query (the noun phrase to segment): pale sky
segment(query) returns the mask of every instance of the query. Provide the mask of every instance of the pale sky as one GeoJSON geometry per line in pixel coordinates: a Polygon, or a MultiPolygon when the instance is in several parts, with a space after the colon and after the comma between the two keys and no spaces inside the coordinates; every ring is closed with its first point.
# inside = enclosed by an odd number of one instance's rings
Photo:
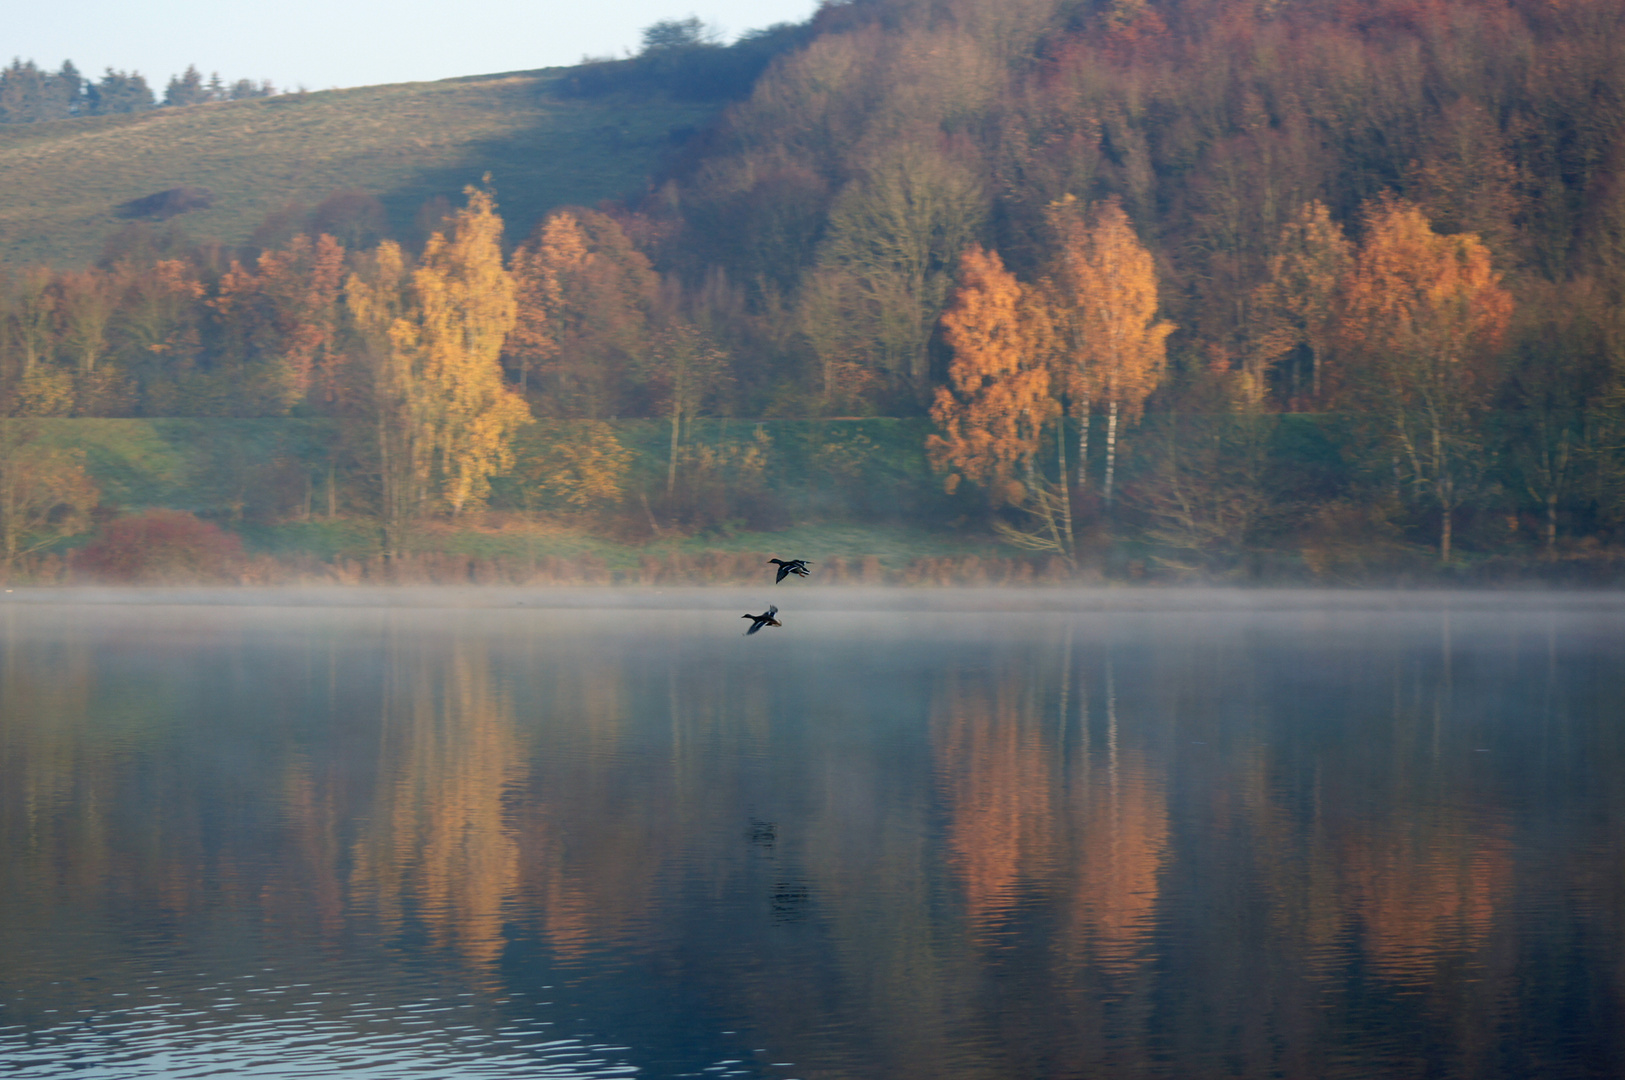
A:
{"type": "Polygon", "coordinates": [[[269,79],[280,88],[325,89],[433,79],[575,64],[584,56],[619,56],[638,48],[641,28],[659,20],[697,16],[731,40],[741,32],[781,22],[802,22],[816,10],[818,0],[461,0],[455,3],[415,0],[159,0],[145,5],[126,0],[77,0],[73,3],[18,3],[0,24],[0,63],[17,56],[53,70],[69,59],[87,76],[98,77],[106,67],[141,72],[160,99],[168,79],[194,63],[206,77],[217,70],[223,79],[269,79]]]}

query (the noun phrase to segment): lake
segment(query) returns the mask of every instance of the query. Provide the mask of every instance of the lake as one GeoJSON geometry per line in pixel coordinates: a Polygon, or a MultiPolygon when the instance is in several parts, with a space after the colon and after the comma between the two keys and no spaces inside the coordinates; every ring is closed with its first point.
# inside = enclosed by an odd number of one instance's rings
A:
{"type": "Polygon", "coordinates": [[[845,590],[788,584],[757,589],[11,593],[0,601],[0,1076],[141,1078],[215,1075],[405,1077],[1593,1077],[1625,1074],[1625,597],[1581,594],[845,590]],[[771,602],[785,625],[745,638],[740,614],[771,602]]]}

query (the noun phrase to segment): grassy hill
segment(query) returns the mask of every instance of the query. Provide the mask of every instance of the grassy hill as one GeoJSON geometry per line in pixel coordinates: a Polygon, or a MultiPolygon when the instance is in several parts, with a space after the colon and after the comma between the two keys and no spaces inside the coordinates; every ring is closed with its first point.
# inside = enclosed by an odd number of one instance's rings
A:
{"type": "Polygon", "coordinates": [[[0,261],[14,266],[43,262],[66,268],[94,260],[106,236],[123,225],[117,206],[180,185],[205,188],[213,195],[213,206],[178,217],[188,234],[241,243],[268,213],[294,202],[313,204],[339,189],[358,188],[380,197],[397,231],[405,233],[422,201],[440,194],[458,200],[462,187],[490,171],[511,236],[523,235],[551,206],[589,204],[637,189],[677,138],[712,117],[718,105],[647,98],[566,99],[550,92],[566,69],[329,91],[156,110],[141,114],[0,126],[0,261]]]}

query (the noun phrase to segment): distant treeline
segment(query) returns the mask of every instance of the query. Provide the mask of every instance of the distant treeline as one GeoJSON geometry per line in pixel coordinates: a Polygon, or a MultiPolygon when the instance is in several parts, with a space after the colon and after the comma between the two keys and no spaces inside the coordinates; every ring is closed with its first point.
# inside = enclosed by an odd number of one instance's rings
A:
{"type": "Polygon", "coordinates": [[[561,91],[570,96],[593,97],[616,93],[640,94],[663,93],[682,100],[723,100],[747,97],[761,74],[775,58],[805,44],[813,35],[811,24],[782,24],[746,33],[729,45],[720,44],[697,17],[678,20],[663,20],[644,29],[640,54],[632,58],[584,60],[563,79],[561,91]]]}
{"type": "MultiPolygon", "coordinates": [[[[397,551],[412,521],[462,518],[497,499],[531,419],[571,422],[524,481],[538,501],[620,531],[710,528],[772,516],[692,496],[699,477],[762,475],[767,448],[693,442],[695,418],[930,417],[920,447],[942,489],[930,517],[1081,564],[1103,549],[1142,544],[1146,559],[1189,572],[1227,571],[1267,552],[1316,550],[1333,562],[1426,545],[1441,559],[1538,548],[1551,558],[1625,540],[1625,1],[1387,0],[1260,5],[1235,1],[857,0],[823,7],[807,27],[767,32],[751,90],[702,138],[687,140],[650,189],[620,206],[558,209],[528,237],[504,239],[490,192],[423,208],[420,237],[387,238],[375,200],[358,192],[273,220],[238,250],[141,225],[118,235],[94,269],[17,268],[7,279],[0,379],[10,416],[322,416],[363,421],[372,443],[345,460],[397,551]],[[659,419],[665,444],[629,449],[608,420],[659,419]]],[[[576,92],[683,92],[659,73],[712,67],[720,80],[754,45],[715,46],[692,21],[652,26],[639,58],[581,70],[576,92]]]]}
{"type": "MultiPolygon", "coordinates": [[[[0,123],[25,123],[88,116],[141,112],[156,107],[158,103],[145,78],[139,73],[108,69],[98,81],[82,76],[73,64],[65,61],[57,72],[41,69],[31,60],[14,59],[10,65],[0,69],[0,123]]],[[[216,72],[206,80],[195,66],[189,66],[184,74],[170,78],[162,104],[176,106],[271,96],[277,92],[270,82],[241,79],[227,83],[216,72]]]]}

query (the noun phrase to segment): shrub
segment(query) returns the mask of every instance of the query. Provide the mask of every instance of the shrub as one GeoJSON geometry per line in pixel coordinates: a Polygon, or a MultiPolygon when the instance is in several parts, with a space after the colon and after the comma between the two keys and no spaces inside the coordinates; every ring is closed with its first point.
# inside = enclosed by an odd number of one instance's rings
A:
{"type": "Polygon", "coordinates": [[[116,520],[107,526],[101,536],[80,551],[74,565],[82,574],[104,581],[176,584],[215,583],[236,580],[243,561],[241,538],[187,512],[160,509],[116,520]]]}

